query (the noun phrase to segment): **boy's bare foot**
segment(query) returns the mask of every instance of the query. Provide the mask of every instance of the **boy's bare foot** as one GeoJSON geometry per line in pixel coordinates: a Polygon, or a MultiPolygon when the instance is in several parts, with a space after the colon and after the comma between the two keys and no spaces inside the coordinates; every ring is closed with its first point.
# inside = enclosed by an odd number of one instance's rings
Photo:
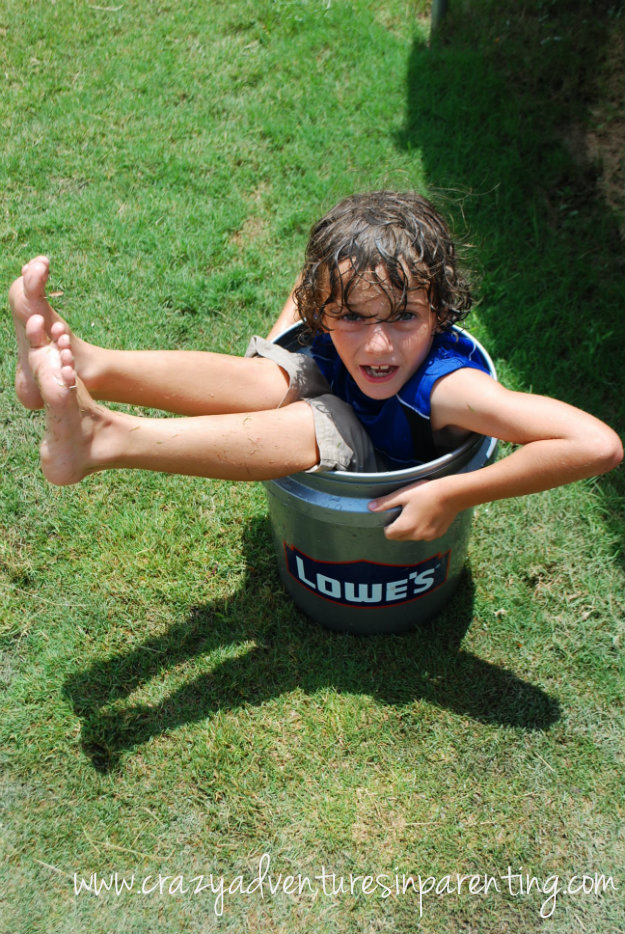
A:
{"type": "Polygon", "coordinates": [[[49,273],[49,259],[44,256],[38,256],[26,264],[22,270],[22,276],[14,282],[9,291],[9,301],[12,313],[18,346],[18,361],[15,378],[15,387],[18,398],[25,407],[31,409],[43,408],[43,400],[28,362],[30,346],[25,333],[26,323],[32,315],[38,315],[42,318],[45,331],[49,334],[53,322],[61,320],[48,303],[45,294],[45,288],[49,273]]]}
{"type": "Polygon", "coordinates": [[[95,470],[91,458],[91,451],[98,425],[102,423],[104,412],[95,403],[77,376],[70,344],[70,334],[61,320],[51,324],[51,339],[46,332],[46,323],[43,315],[31,314],[26,320],[24,332],[29,349],[27,362],[28,370],[46,408],[46,432],[40,448],[41,465],[44,474],[51,483],[61,485],[76,483],[95,470]]]}

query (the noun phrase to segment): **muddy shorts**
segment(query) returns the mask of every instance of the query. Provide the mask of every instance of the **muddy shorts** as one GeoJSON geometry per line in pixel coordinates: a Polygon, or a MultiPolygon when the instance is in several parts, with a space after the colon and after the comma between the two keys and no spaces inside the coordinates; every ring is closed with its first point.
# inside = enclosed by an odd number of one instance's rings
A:
{"type": "Polygon", "coordinates": [[[382,468],[368,434],[356,416],[351,406],[333,394],[328,383],[312,357],[305,353],[293,352],[255,335],[251,340],[246,352],[246,357],[258,356],[272,360],[285,371],[289,378],[289,387],[281,406],[297,401],[304,401],[312,408],[317,445],[320,453],[320,462],[311,470],[339,470],[357,472],[374,472],[382,468]]]}

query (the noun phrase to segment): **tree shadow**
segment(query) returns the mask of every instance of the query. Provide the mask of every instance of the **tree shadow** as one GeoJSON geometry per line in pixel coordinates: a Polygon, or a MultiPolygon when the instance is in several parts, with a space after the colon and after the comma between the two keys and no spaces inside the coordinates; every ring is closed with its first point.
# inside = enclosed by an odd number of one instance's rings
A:
{"type": "Polygon", "coordinates": [[[584,155],[584,131],[591,120],[588,91],[614,24],[609,12],[615,4],[573,2],[564,9],[547,0],[519,4],[514,0],[500,0],[496,3],[453,4],[442,37],[429,48],[421,39],[414,42],[408,66],[406,118],[397,142],[402,148],[419,149],[432,190],[440,192],[456,217],[461,210],[476,247],[472,252],[481,270],[479,319],[487,326],[491,353],[507,358],[526,383],[542,392],[557,391],[576,404],[589,405],[589,397],[606,418],[623,416],[622,336],[615,324],[623,321],[625,259],[618,218],[598,186],[598,168],[584,155]]]}
{"type": "Polygon", "coordinates": [[[246,528],[243,545],[248,573],[234,596],[193,608],[185,620],[127,652],[100,659],[68,676],[64,685],[65,693],[82,724],[81,746],[97,771],[108,772],[118,767],[123,754],[172,729],[208,718],[221,710],[236,710],[249,705],[256,706],[297,689],[311,696],[327,687],[341,693],[367,694],[382,703],[400,707],[419,699],[484,723],[495,723],[531,731],[548,729],[560,716],[557,700],[510,671],[487,662],[459,647],[473,616],[473,582],[467,570],[453,598],[436,620],[402,636],[355,636],[327,631],[299,613],[283,590],[278,577],[269,520],[260,518],[246,528]],[[158,678],[179,685],[179,670],[184,664],[203,668],[203,673],[174,688],[156,704],[126,700],[158,678]],[[273,595],[269,606],[259,611],[259,591],[264,583],[273,595]]]}
{"type": "MultiPolygon", "coordinates": [[[[625,393],[622,328],[625,316],[625,219],[606,198],[597,167],[585,150],[596,115],[596,73],[617,33],[617,5],[607,0],[561,4],[553,0],[484,0],[476,4],[456,0],[431,47],[418,38],[413,45],[408,65],[406,116],[396,143],[403,149],[419,151],[433,196],[456,221],[456,228],[469,230],[468,266],[477,268],[479,303],[475,315],[485,333],[480,335],[507,382],[561,399],[591,412],[624,434],[625,430],[625,393]]],[[[605,522],[620,543],[623,529],[613,504],[625,493],[623,471],[614,471],[596,481],[606,499],[605,522]]]]}

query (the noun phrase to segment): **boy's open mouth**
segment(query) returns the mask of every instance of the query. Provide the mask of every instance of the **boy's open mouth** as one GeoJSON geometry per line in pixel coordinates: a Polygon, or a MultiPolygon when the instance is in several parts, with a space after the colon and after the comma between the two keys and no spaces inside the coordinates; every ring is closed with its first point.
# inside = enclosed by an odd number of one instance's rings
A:
{"type": "Polygon", "coordinates": [[[393,377],[399,368],[398,366],[392,365],[379,365],[375,366],[361,366],[361,369],[369,380],[378,382],[382,382],[393,377]]]}

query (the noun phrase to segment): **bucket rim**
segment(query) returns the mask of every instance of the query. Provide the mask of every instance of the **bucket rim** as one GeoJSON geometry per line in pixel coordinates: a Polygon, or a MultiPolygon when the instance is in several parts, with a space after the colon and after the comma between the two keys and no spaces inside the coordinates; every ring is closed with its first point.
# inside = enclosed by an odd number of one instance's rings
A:
{"type": "Polygon", "coordinates": [[[477,451],[485,441],[489,441],[489,448],[494,447],[497,443],[496,439],[472,433],[461,445],[435,459],[406,468],[386,471],[363,472],[331,470],[305,472],[306,476],[312,478],[321,476],[325,479],[347,484],[358,484],[396,482],[403,485],[419,479],[430,478],[432,474],[441,471],[459,461],[464,462],[472,450],[477,451]]]}

